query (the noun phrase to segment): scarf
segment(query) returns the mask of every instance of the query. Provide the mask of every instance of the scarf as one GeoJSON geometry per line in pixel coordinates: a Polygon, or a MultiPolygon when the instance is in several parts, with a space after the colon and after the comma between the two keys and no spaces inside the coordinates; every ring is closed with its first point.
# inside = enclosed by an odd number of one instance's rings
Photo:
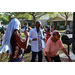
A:
{"type": "Polygon", "coordinates": [[[12,48],[10,47],[12,47],[10,42],[11,38],[12,35],[15,29],[19,30],[19,25],[20,23],[18,19],[14,18],[15,19],[12,19],[8,25],[8,26],[6,30],[5,35],[2,42],[2,46],[0,47],[0,51],[1,55],[2,53],[7,51],[8,50],[9,50],[9,54],[12,54],[12,49],[11,51],[12,48]]]}

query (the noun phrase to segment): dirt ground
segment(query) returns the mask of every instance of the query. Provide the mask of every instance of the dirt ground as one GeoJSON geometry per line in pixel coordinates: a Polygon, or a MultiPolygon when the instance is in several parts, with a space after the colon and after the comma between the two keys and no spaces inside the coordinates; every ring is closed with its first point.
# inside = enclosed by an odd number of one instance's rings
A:
{"type": "MultiPolygon", "coordinates": [[[[32,54],[32,52],[31,52],[27,54],[24,54],[24,57],[23,55],[25,62],[31,62],[32,54]]],[[[9,58],[8,59],[6,54],[5,53],[3,60],[0,61],[1,62],[8,62],[9,58]]],[[[65,58],[61,58],[61,62],[69,62],[69,60],[65,58]]],[[[43,57],[42,62],[47,62],[43,54],[43,57]]],[[[38,62],[38,59],[36,59],[36,62],[38,62]]],[[[74,62],[75,62],[75,60],[71,60],[74,62]]]]}
{"type": "MultiPolygon", "coordinates": [[[[27,55],[25,55],[24,60],[25,58],[25,62],[31,62],[31,57],[32,57],[31,53],[27,55]]],[[[64,58],[61,58],[61,62],[69,62],[69,60],[64,58]]],[[[42,62],[47,62],[43,54],[43,58],[42,62]]],[[[71,60],[74,62],[75,62],[75,60],[71,60]]],[[[38,60],[37,58],[36,63],[38,60]]]]}

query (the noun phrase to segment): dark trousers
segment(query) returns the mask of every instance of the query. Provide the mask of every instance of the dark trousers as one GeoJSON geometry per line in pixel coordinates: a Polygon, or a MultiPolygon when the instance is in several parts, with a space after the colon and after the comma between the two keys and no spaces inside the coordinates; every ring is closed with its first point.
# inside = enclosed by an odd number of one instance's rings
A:
{"type": "MultiPolygon", "coordinates": [[[[51,61],[60,62],[61,62],[59,55],[58,55],[54,57],[50,57],[51,61]]],[[[47,61],[48,63],[49,61],[47,57],[46,55],[45,57],[47,61]]]]}
{"type": "Polygon", "coordinates": [[[38,53],[38,62],[42,62],[42,51],[37,52],[33,52],[32,50],[32,57],[31,62],[35,62],[36,56],[38,53]]]}

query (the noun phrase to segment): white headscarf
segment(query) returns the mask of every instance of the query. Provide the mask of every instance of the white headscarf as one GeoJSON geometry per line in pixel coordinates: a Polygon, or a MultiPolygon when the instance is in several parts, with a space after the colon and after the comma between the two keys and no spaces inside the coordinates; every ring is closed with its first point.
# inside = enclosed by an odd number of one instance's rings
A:
{"type": "Polygon", "coordinates": [[[15,18],[11,20],[6,30],[5,35],[2,42],[2,46],[0,47],[0,51],[1,55],[2,53],[7,51],[8,50],[9,50],[9,54],[12,54],[12,50],[10,41],[11,39],[11,37],[15,29],[18,29],[19,31],[19,27],[20,21],[17,19],[15,18]]]}

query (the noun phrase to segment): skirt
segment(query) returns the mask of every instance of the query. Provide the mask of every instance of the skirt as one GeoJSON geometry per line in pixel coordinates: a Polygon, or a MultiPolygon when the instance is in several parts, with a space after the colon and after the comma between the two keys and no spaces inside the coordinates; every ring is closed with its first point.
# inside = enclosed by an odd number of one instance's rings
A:
{"type": "Polygon", "coordinates": [[[9,62],[24,62],[24,58],[22,57],[16,59],[15,60],[11,59],[10,58],[9,62]]]}

